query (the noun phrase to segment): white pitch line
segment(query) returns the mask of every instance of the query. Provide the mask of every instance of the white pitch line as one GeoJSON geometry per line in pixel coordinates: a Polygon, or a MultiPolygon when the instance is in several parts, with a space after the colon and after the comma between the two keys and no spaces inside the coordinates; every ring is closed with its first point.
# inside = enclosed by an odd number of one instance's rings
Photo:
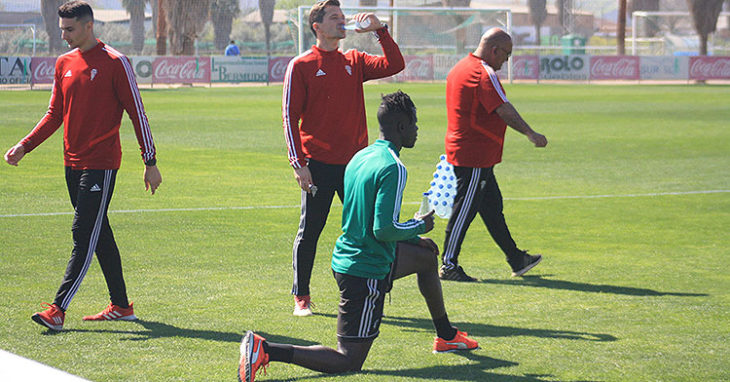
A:
{"type": "MultiPolygon", "coordinates": [[[[711,194],[718,193],[730,193],[730,190],[704,190],[700,191],[668,192],[635,194],[599,195],[551,196],[535,197],[520,197],[504,198],[504,200],[513,201],[548,200],[571,199],[619,198],[642,197],[664,196],[677,195],[711,194]]],[[[151,209],[112,210],[108,211],[110,213],[132,213],[155,212],[183,212],[206,211],[241,210],[274,209],[301,208],[299,205],[278,205],[273,206],[242,206],[220,207],[179,208],[151,209]]],[[[6,214],[0,215],[0,218],[27,217],[36,217],[66,215],[74,215],[73,211],[67,212],[31,213],[25,214],[6,214]]],[[[412,205],[419,204],[422,202],[406,202],[405,204],[412,205]]]]}

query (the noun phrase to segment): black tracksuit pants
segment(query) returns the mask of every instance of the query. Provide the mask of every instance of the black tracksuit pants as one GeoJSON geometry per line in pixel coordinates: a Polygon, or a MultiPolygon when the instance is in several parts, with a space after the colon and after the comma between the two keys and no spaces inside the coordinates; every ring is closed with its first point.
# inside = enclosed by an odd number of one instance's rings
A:
{"type": "Polygon", "coordinates": [[[326,223],[335,192],[342,202],[344,198],[344,173],[346,165],[337,165],[327,164],[310,159],[308,165],[312,178],[313,183],[318,188],[314,196],[302,190],[301,195],[301,211],[299,227],[293,246],[293,270],[294,276],[292,294],[299,296],[305,296],[310,294],[309,286],[319,237],[326,223]]]}
{"type": "Polygon", "coordinates": [[[446,228],[443,255],[443,264],[449,267],[458,265],[458,258],[465,235],[476,214],[479,213],[491,236],[496,243],[505,254],[513,270],[522,264],[522,256],[513,239],[507,226],[503,213],[503,199],[492,167],[486,168],[454,167],[454,172],[457,178],[457,193],[455,197],[452,213],[446,228]]]}
{"type": "Polygon", "coordinates": [[[70,198],[75,211],[72,227],[73,241],[74,246],[67,267],[63,281],[56,295],[54,303],[66,310],[77,291],[87,272],[95,252],[106,281],[112,303],[125,308],[128,307],[128,303],[120,256],[107,216],[108,207],[113,193],[117,170],[76,170],[66,167],[65,175],[70,198]]]}

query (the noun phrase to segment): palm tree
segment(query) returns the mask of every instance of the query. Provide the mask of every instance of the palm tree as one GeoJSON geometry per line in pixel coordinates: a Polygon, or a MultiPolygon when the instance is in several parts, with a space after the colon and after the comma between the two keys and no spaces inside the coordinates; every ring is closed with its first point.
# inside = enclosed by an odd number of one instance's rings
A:
{"type": "Polygon", "coordinates": [[[166,14],[167,4],[166,0],[150,0],[157,3],[157,15],[155,18],[154,22],[156,26],[155,30],[156,44],[156,55],[163,56],[167,54],[167,29],[166,14]]]}
{"type": "Polygon", "coordinates": [[[689,9],[692,16],[695,28],[700,37],[700,55],[706,56],[708,52],[708,48],[707,43],[709,34],[716,31],[716,27],[720,12],[721,12],[724,0],[686,0],[689,9]]]}
{"type": "Polygon", "coordinates": [[[132,50],[137,53],[139,53],[144,49],[145,31],[144,21],[145,17],[145,9],[147,0],[122,0],[122,4],[129,14],[130,16],[130,30],[132,37],[132,50]]]}
{"type": "Polygon", "coordinates": [[[210,7],[210,0],[165,0],[165,9],[171,53],[174,55],[186,55],[190,56],[195,54],[195,40],[207,21],[210,7]]]}
{"type": "Polygon", "coordinates": [[[625,54],[625,42],[626,24],[626,20],[627,0],[619,0],[619,7],[617,25],[617,54],[621,56],[625,54]]]}
{"type": "Polygon", "coordinates": [[[535,26],[536,32],[536,37],[537,45],[541,45],[541,33],[540,29],[542,24],[547,17],[546,0],[528,0],[530,18],[535,26]]]}
{"type": "Polygon", "coordinates": [[[240,13],[239,0],[211,0],[210,5],[210,19],[213,25],[214,33],[214,41],[216,49],[223,50],[230,39],[233,19],[240,13]]]}
{"type": "Polygon", "coordinates": [[[41,0],[41,11],[49,41],[48,40],[49,53],[55,53],[61,51],[61,43],[58,12],[58,9],[66,0],[41,0]]]}

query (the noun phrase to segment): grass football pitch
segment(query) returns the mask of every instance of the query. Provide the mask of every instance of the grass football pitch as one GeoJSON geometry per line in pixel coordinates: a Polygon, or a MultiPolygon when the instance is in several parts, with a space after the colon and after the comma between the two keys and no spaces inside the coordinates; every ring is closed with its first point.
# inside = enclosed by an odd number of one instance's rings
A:
{"type": "MultiPolygon", "coordinates": [[[[505,216],[518,245],[546,258],[525,278],[511,278],[508,266],[479,218],[474,220],[459,258],[467,273],[480,279],[477,283],[443,282],[447,310],[453,323],[480,341],[481,349],[466,353],[432,355],[434,330],[413,276],[397,282],[384,310],[386,315],[362,373],[329,376],[291,365],[273,362],[261,380],[364,381],[718,381],[730,379],[730,279],[726,267],[730,254],[730,86],[640,86],[507,84],[507,95],[534,129],[548,136],[549,147],[538,150],[516,131],[507,132],[503,161],[495,170],[505,201],[505,216]]],[[[67,314],[63,333],[50,333],[29,320],[42,301],[52,302],[70,254],[72,213],[63,177],[61,130],[14,167],[0,164],[0,348],[95,381],[235,381],[241,335],[250,328],[274,342],[334,346],[338,291],[329,267],[331,249],[339,231],[341,204],[335,202],[319,244],[311,288],[317,314],[307,318],[292,317],[291,246],[298,223],[300,196],[285,155],[280,111],[281,87],[155,89],[141,91],[158,150],[163,183],[155,196],[145,193],[137,144],[127,116],[121,130],[124,155],[109,215],[121,252],[128,292],[140,320],[133,322],[82,322],[81,316],[101,311],[108,302],[107,288],[95,259],[67,314]]],[[[371,142],[377,137],[376,111],[380,95],[400,88],[410,94],[418,107],[419,139],[415,148],[401,152],[409,173],[401,220],[412,217],[442,151],[445,126],[444,84],[378,84],[364,87],[371,142]]],[[[0,149],[4,152],[26,134],[45,113],[49,91],[1,91],[0,96],[0,149]]],[[[440,219],[430,236],[442,246],[446,221],[440,219]]]]}

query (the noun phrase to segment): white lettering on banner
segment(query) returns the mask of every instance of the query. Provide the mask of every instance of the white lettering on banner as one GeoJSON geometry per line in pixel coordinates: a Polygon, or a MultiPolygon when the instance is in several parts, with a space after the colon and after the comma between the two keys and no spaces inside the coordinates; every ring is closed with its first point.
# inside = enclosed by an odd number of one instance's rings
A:
{"type": "Polygon", "coordinates": [[[43,78],[48,77],[52,78],[54,76],[55,66],[55,61],[53,64],[49,61],[44,60],[39,63],[33,70],[33,76],[36,78],[43,78]]]}
{"type": "Polygon", "coordinates": [[[270,73],[272,77],[272,78],[283,79],[289,62],[289,60],[284,61],[286,60],[279,59],[279,60],[274,61],[271,67],[270,73]]]}
{"type": "Polygon", "coordinates": [[[196,63],[193,61],[189,61],[182,63],[173,64],[168,62],[167,60],[162,60],[155,70],[155,77],[162,79],[200,79],[203,77],[201,72],[196,69],[196,63]]]}
{"type": "Polygon", "coordinates": [[[411,80],[422,81],[430,81],[434,79],[433,60],[432,56],[421,56],[409,55],[404,57],[405,61],[405,69],[401,73],[397,75],[397,79],[407,81],[411,80]]]}
{"type": "Polygon", "coordinates": [[[692,57],[690,66],[689,77],[692,79],[730,79],[730,57],[692,57]]]}
{"type": "Polygon", "coordinates": [[[591,58],[591,79],[639,79],[639,72],[638,57],[607,57],[595,56],[591,58]]]}
{"type": "Polygon", "coordinates": [[[513,79],[538,79],[539,75],[538,68],[539,58],[535,55],[530,55],[526,56],[513,56],[512,62],[513,74],[513,79]]]}

